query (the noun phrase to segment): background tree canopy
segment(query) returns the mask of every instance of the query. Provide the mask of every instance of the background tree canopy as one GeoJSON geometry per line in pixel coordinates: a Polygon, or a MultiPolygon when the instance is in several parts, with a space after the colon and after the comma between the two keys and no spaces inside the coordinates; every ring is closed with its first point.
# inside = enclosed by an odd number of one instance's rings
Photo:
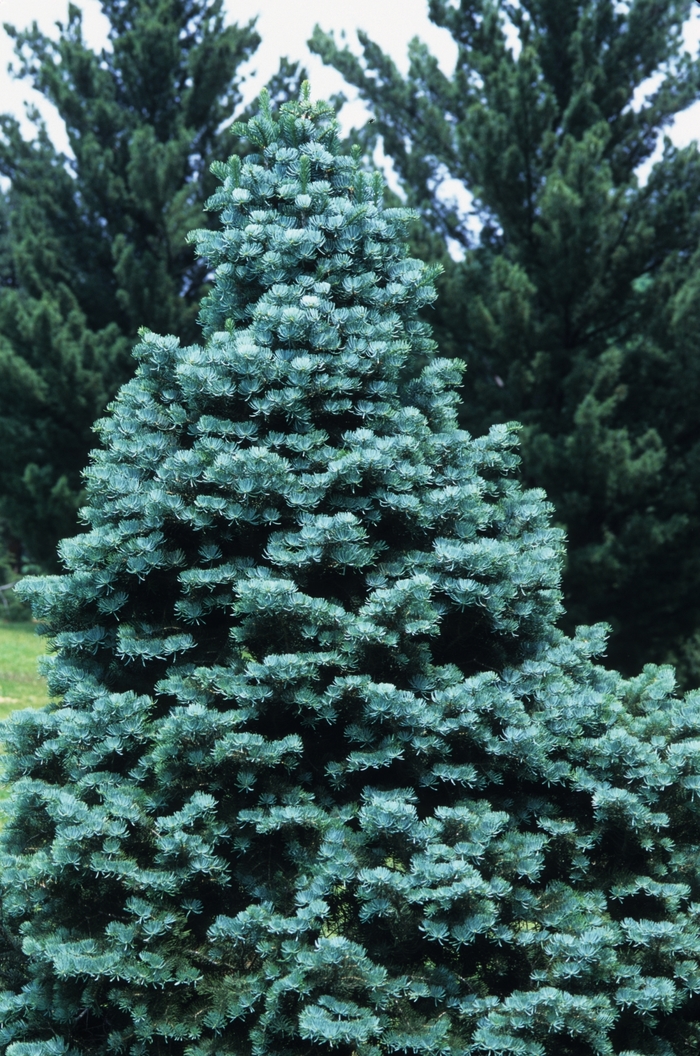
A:
{"type": "Polygon", "coordinates": [[[524,481],[544,487],[570,540],[565,574],[566,626],[603,619],[613,624],[609,660],[631,675],[648,659],[674,661],[684,684],[700,682],[700,468],[698,323],[700,279],[700,159],[696,145],[676,150],[669,141],[643,188],[635,175],[673,116],[700,97],[700,62],[682,51],[682,27],[692,7],[691,0],[585,0],[522,0],[518,5],[487,0],[430,0],[430,19],[450,32],[459,49],[455,77],[447,79],[423,44],[412,43],[408,77],[361,32],[361,59],[317,29],[309,45],[357,87],[376,119],[361,135],[366,146],[381,136],[410,204],[421,210],[424,228],[414,234],[414,250],[445,265],[437,308],[430,315],[442,353],[466,360],[461,423],[479,436],[493,421],[520,420],[524,481]],[[483,227],[475,240],[439,194],[443,178],[457,179],[471,192],[483,227]],[[463,245],[465,260],[457,265],[445,252],[447,236],[463,245]],[[656,86],[642,103],[634,93],[651,76],[656,86]],[[506,15],[517,30],[518,47],[512,48],[505,30],[506,15]]]}
{"type": "MultiPolygon", "coordinates": [[[[228,128],[241,101],[239,69],[260,43],[253,25],[225,25],[222,0],[102,0],[102,10],[109,20],[109,48],[96,55],[83,41],[80,10],[71,4],[56,42],[35,27],[22,33],[5,26],[16,41],[19,70],[56,108],[65,124],[73,158],[58,153],[35,113],[36,138],[25,141],[15,118],[0,117],[0,172],[11,181],[0,211],[0,525],[17,555],[54,569],[58,539],[75,531],[82,487],[80,475],[94,441],[92,423],[132,370],[130,351],[141,324],[191,340],[196,336],[196,316],[207,285],[207,270],[184,240],[189,229],[202,223],[203,203],[214,188],[209,163],[230,153],[228,128]]],[[[270,88],[275,100],[298,90],[299,72],[283,60],[270,88]]]]}

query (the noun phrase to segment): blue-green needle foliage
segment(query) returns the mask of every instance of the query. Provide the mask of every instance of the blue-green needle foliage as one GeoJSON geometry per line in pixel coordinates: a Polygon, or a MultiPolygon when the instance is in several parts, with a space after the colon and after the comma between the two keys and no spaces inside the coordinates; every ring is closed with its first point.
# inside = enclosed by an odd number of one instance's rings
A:
{"type": "Polygon", "coordinates": [[[563,544],[543,496],[516,483],[516,429],[500,425],[478,441],[456,427],[457,365],[434,358],[429,330],[417,314],[433,297],[431,270],[406,255],[407,210],[382,208],[382,180],[339,151],[334,113],[307,91],[273,117],[264,97],[259,115],[241,129],[257,153],[217,166],[222,231],[196,234],[216,281],[201,313],[206,342],[199,348],[144,331],[136,371],[98,426],[103,441],[88,470],[87,531],[60,546],[67,575],[25,581],[23,587],[56,650],[46,667],[55,704],[16,716],[7,730],[7,768],[15,793],[3,834],[4,923],[23,943],[23,977],[2,996],[0,1050],[8,1056],[294,1056],[407,1054],[481,1056],[696,1056],[700,1046],[700,701],[674,699],[672,670],[650,667],[630,682],[592,661],[604,648],[604,628],[582,629],[573,640],[557,629],[563,544]],[[429,363],[418,380],[408,380],[415,356],[429,363]]]}

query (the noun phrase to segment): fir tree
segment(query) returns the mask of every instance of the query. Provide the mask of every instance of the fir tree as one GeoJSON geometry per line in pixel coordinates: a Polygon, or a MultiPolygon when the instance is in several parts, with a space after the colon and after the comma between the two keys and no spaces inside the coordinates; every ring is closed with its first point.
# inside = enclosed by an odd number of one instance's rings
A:
{"type": "MultiPolygon", "coordinates": [[[[142,324],[189,341],[196,339],[196,316],[207,285],[207,269],[186,242],[187,231],[200,221],[202,205],[215,187],[209,163],[227,156],[226,122],[241,105],[241,68],[261,41],[253,24],[225,26],[222,0],[101,0],[102,11],[109,21],[109,48],[95,53],[82,37],[81,11],[71,3],[56,41],[35,26],[21,33],[6,25],[17,46],[17,71],[53,105],[64,123],[73,158],[63,157],[34,113],[35,137],[26,141],[15,118],[0,117],[0,173],[10,180],[7,248],[0,253],[0,520],[28,556],[55,572],[57,540],[76,531],[82,472],[92,442],[91,425],[133,370],[130,351],[142,324]]],[[[298,94],[297,70],[283,60],[272,91],[285,98],[290,87],[298,94]]]]}
{"type": "Polygon", "coordinates": [[[192,347],[146,330],[136,351],[139,366],[98,425],[102,441],[87,470],[86,532],[60,545],[67,574],[23,581],[22,587],[56,652],[45,664],[53,703],[15,715],[7,727],[5,764],[14,789],[2,838],[3,919],[10,938],[22,938],[26,986],[10,980],[0,1002],[0,1049],[9,1056],[185,1056],[326,1052],[555,1056],[696,1056],[700,1042],[699,803],[700,698],[674,698],[672,670],[650,666],[631,682],[593,662],[604,647],[603,628],[581,628],[573,639],[560,631],[562,538],[541,491],[524,491],[517,480],[517,429],[501,424],[474,440],[456,424],[459,363],[437,358],[421,309],[432,301],[434,270],[409,256],[404,242],[411,211],[382,207],[382,179],[340,152],[332,109],[310,102],[308,90],[273,114],[263,94],[259,115],[240,128],[256,152],[215,166],[223,231],[196,232],[200,253],[217,274],[201,313],[205,342],[192,347]],[[415,356],[428,360],[418,379],[409,377],[415,356]]]}
{"type": "Polygon", "coordinates": [[[696,408],[700,398],[694,318],[700,263],[700,155],[695,144],[679,150],[668,141],[644,188],[635,174],[675,115],[700,98],[700,59],[683,53],[682,31],[692,0],[523,0],[518,5],[500,0],[430,0],[430,17],[450,33],[459,50],[454,77],[446,77],[425,45],[412,42],[408,77],[363,33],[361,59],[317,29],[311,45],[358,87],[376,117],[364,139],[381,136],[409,198],[420,210],[431,236],[422,236],[418,251],[447,265],[434,327],[441,351],[468,362],[460,423],[478,435],[496,421],[521,420],[524,482],[544,487],[569,538],[564,581],[568,628],[603,619],[613,624],[610,659],[628,675],[650,660],[678,660],[685,684],[700,685],[700,445],[696,408]],[[474,208],[484,227],[476,240],[440,194],[445,177],[457,180],[474,195],[474,208]],[[458,266],[447,258],[445,237],[460,243],[467,256],[458,266]],[[645,101],[635,99],[647,78],[657,78],[645,101]]]}

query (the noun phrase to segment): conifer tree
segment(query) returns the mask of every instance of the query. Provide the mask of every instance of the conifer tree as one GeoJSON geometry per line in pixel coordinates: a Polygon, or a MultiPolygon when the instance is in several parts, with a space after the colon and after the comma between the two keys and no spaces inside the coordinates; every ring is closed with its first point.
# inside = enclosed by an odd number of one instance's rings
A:
{"type": "Polygon", "coordinates": [[[411,211],[382,207],[382,179],[339,150],[333,111],[302,97],[273,114],[263,94],[259,115],[240,128],[255,152],[215,166],[223,231],[197,231],[198,250],[217,275],[202,308],[203,344],[190,346],[146,330],[136,351],[139,366],[98,425],[101,441],[87,471],[86,531],[60,545],[66,574],[25,580],[21,586],[55,651],[45,665],[53,701],[45,710],[17,713],[7,727],[5,764],[14,789],[2,837],[3,926],[23,946],[25,986],[14,961],[0,1004],[0,1051],[7,1056],[215,1056],[324,1053],[549,1056],[696,1056],[700,1043],[699,697],[674,698],[672,670],[650,666],[630,682],[597,664],[605,629],[582,627],[572,639],[560,631],[562,538],[542,491],[524,491],[517,480],[517,429],[504,423],[475,440],[457,426],[459,363],[439,358],[420,310],[433,299],[434,270],[408,255],[405,239],[411,211]],[[428,360],[419,377],[411,379],[411,357],[428,360]]]}
{"type": "MultiPolygon", "coordinates": [[[[241,68],[261,41],[253,23],[225,26],[222,0],[100,0],[109,25],[109,47],[94,51],[83,38],[81,10],[71,3],[56,40],[34,26],[21,32],[5,26],[17,44],[17,75],[24,77],[55,107],[65,126],[72,159],[57,151],[36,112],[34,139],[25,139],[16,118],[0,117],[0,173],[10,180],[7,250],[0,254],[0,521],[26,554],[49,571],[56,571],[56,543],[77,530],[76,512],[81,500],[80,475],[92,443],[91,425],[132,371],[130,350],[142,325],[192,341],[197,336],[196,316],[207,285],[206,267],[186,242],[187,231],[200,222],[202,204],[214,189],[209,163],[227,156],[226,124],[241,105],[241,68]]],[[[285,99],[290,89],[298,95],[297,70],[284,60],[271,88],[285,99]]]]}
{"type": "Polygon", "coordinates": [[[420,240],[419,253],[446,264],[434,323],[441,352],[467,362],[460,422],[477,436],[495,421],[521,420],[524,481],[545,489],[569,538],[565,573],[566,627],[603,620],[613,623],[610,659],[628,675],[648,661],[678,660],[684,683],[700,685],[700,502],[697,347],[694,307],[700,272],[700,154],[695,144],[678,150],[668,140],[644,187],[635,175],[675,116],[700,98],[700,57],[684,54],[683,27],[693,7],[691,0],[520,0],[430,0],[430,18],[452,36],[458,51],[454,76],[446,77],[425,45],[412,42],[407,76],[363,33],[360,58],[318,29],[310,45],[357,87],[376,118],[364,139],[380,136],[411,203],[420,209],[429,233],[420,240]],[[478,239],[463,225],[441,192],[449,177],[474,195],[474,209],[483,226],[478,239]],[[466,253],[461,265],[447,257],[445,238],[452,238],[466,253]]]}

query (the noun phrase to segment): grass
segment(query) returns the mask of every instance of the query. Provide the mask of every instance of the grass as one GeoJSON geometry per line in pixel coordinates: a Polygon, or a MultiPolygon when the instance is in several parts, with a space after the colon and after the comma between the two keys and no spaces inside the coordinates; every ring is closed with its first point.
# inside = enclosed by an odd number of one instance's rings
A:
{"type": "MultiPolygon", "coordinates": [[[[47,640],[36,635],[34,623],[4,623],[0,621],[0,720],[4,720],[15,710],[30,707],[38,708],[49,702],[45,679],[38,674],[37,665],[38,657],[46,653],[47,640]]],[[[2,803],[8,797],[5,788],[0,784],[0,824],[2,824],[2,803]]]]}
{"type": "Polygon", "coordinates": [[[30,707],[40,707],[48,703],[48,697],[45,679],[37,672],[37,658],[47,652],[47,639],[38,637],[33,623],[0,623],[0,720],[6,719],[14,710],[30,707]]]}

